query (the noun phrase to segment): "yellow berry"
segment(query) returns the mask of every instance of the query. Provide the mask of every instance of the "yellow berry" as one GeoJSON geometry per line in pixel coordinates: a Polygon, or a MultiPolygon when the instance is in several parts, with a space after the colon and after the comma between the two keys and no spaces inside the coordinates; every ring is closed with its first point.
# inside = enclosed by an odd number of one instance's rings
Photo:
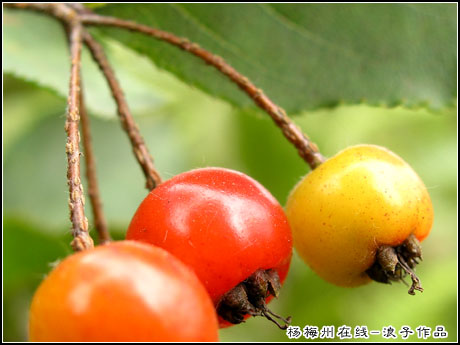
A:
{"type": "Polygon", "coordinates": [[[425,185],[411,167],[398,156],[385,148],[371,145],[359,145],[347,148],[328,160],[304,177],[295,187],[289,196],[286,208],[288,218],[292,229],[295,248],[306,263],[320,276],[327,281],[336,285],[352,287],[367,283],[370,279],[366,272],[375,262],[378,248],[384,245],[395,247],[401,245],[412,234],[421,242],[428,236],[433,222],[433,210],[431,201],[425,185]]]}

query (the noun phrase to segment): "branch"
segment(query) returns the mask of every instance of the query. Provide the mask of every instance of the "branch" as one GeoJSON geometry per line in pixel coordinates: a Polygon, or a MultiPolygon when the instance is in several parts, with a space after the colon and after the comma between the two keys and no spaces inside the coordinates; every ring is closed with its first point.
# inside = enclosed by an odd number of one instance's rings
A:
{"type": "Polygon", "coordinates": [[[61,3],[6,3],[2,5],[7,8],[32,10],[34,11],[43,12],[52,16],[69,25],[73,22],[79,21],[78,15],[71,7],[61,3]]]}
{"type": "MultiPolygon", "coordinates": [[[[96,167],[92,145],[91,134],[90,130],[89,117],[85,106],[83,93],[81,90],[80,95],[80,108],[81,122],[83,141],[83,145],[85,153],[86,171],[86,175],[88,183],[88,193],[90,200],[94,217],[95,228],[98,233],[100,243],[103,244],[112,240],[109,233],[107,224],[102,207],[102,202],[100,197],[96,171],[96,167]]],[[[82,90],[82,83],[80,80],[80,87],[82,90]]]]}
{"type": "Polygon", "coordinates": [[[141,167],[146,178],[146,186],[150,191],[163,181],[154,166],[152,158],[139,131],[139,129],[132,116],[122,90],[108,61],[101,46],[86,30],[83,34],[85,44],[89,49],[94,59],[103,73],[109,85],[112,95],[116,102],[119,117],[123,128],[126,132],[130,140],[136,158],[141,167]]]}
{"type": "MultiPolygon", "coordinates": [[[[161,177],[154,167],[153,160],[147,148],[129,109],[122,90],[108,61],[101,46],[94,40],[90,34],[85,31],[82,34],[84,38],[86,46],[90,49],[91,54],[103,73],[109,85],[112,95],[116,102],[119,116],[123,127],[129,138],[136,158],[141,167],[146,178],[146,186],[150,191],[162,182],[161,177]]],[[[77,22],[81,23],[81,17],[91,11],[78,4],[47,4],[33,3],[29,4],[19,3],[8,3],[4,6],[11,8],[32,10],[46,13],[62,21],[65,25],[69,26],[73,22],[77,22]]]]}
{"type": "MultiPolygon", "coordinates": [[[[241,88],[255,103],[259,107],[267,113],[281,130],[284,135],[297,149],[300,156],[314,169],[325,161],[318,148],[287,115],[285,111],[273,102],[246,77],[238,72],[220,57],[212,54],[186,38],[178,37],[171,33],[157,29],[131,21],[105,16],[96,15],[90,10],[79,4],[9,4],[5,7],[24,8],[45,12],[67,23],[73,19],[77,19],[83,24],[92,25],[111,26],[126,29],[144,34],[166,42],[192,54],[201,59],[206,63],[213,66],[241,88]]],[[[89,34],[85,34],[85,42],[92,52],[94,57],[97,52],[97,61],[106,76],[119,109],[119,114],[133,146],[134,152],[147,178],[147,187],[152,190],[161,180],[154,168],[152,160],[134,123],[124,100],[123,94],[117,83],[113,73],[101,48],[89,34]]]]}
{"type": "Polygon", "coordinates": [[[90,249],[94,247],[93,241],[88,232],[88,221],[84,214],[84,199],[83,188],[80,177],[80,155],[79,146],[80,136],[78,128],[79,124],[80,78],[80,62],[82,42],[82,25],[77,21],[68,24],[71,64],[71,71],[67,114],[65,128],[67,135],[66,151],[68,164],[67,176],[70,196],[69,199],[70,219],[72,224],[72,231],[74,238],[71,244],[75,252],[86,249],[90,249]]]}
{"type": "Polygon", "coordinates": [[[81,20],[83,24],[94,25],[111,26],[126,29],[144,34],[166,42],[175,46],[196,56],[201,59],[206,63],[213,66],[235,83],[254,101],[256,105],[269,114],[272,119],[281,130],[284,135],[297,149],[299,154],[310,166],[313,169],[320,165],[325,159],[320,153],[317,146],[304,134],[298,126],[294,124],[283,109],[274,103],[259,89],[247,78],[238,72],[220,57],[212,54],[199,46],[185,38],[179,37],[171,33],[157,29],[131,21],[124,20],[117,18],[92,14],[81,14],[81,20]]]}

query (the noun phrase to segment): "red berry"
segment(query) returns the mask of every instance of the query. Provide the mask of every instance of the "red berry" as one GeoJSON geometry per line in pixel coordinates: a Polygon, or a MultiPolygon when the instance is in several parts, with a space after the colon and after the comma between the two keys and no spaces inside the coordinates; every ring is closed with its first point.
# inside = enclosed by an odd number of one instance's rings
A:
{"type": "MultiPolygon", "coordinates": [[[[242,307],[244,294],[252,295],[250,290],[259,289],[260,282],[263,286],[260,293],[265,304],[269,294],[276,295],[280,283],[284,281],[289,267],[292,249],[292,236],[287,219],[282,208],[276,200],[263,186],[253,179],[239,172],[220,168],[203,168],[180,174],[165,182],[149,193],[139,207],[130,224],[127,235],[127,239],[144,241],[164,248],[193,268],[197,275],[204,284],[216,306],[222,303],[223,296],[231,291],[233,296],[226,296],[227,302],[242,307]],[[243,289],[231,290],[246,280],[243,289]]],[[[240,323],[248,310],[244,308],[235,314],[221,309],[219,314],[232,323],[240,323]]],[[[249,295],[250,307],[262,302],[257,302],[249,295]]]]}
{"type": "Polygon", "coordinates": [[[214,307],[207,293],[200,282],[190,269],[163,249],[133,241],[123,241],[108,244],[75,254],[62,261],[46,278],[35,293],[30,310],[29,333],[31,341],[61,342],[114,341],[218,341],[217,319],[214,307]]]}

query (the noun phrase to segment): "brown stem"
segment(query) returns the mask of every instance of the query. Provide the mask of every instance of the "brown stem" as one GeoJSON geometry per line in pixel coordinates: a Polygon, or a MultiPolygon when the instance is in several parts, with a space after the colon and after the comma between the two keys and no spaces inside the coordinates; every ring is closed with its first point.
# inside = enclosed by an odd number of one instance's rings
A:
{"type": "Polygon", "coordinates": [[[69,25],[71,22],[75,22],[79,21],[78,14],[70,7],[65,4],[59,3],[6,3],[2,5],[5,7],[20,9],[25,9],[37,11],[46,13],[56,18],[69,25]]]}
{"type": "Polygon", "coordinates": [[[70,217],[72,225],[72,231],[74,238],[71,244],[75,252],[80,250],[89,249],[94,247],[93,241],[88,232],[88,221],[84,214],[84,195],[80,177],[80,152],[79,148],[80,134],[78,129],[80,116],[79,113],[80,89],[80,62],[82,42],[82,35],[83,29],[81,23],[76,20],[68,24],[71,64],[71,71],[67,113],[65,128],[67,135],[66,151],[68,164],[67,176],[70,196],[69,201],[70,217]]]}
{"type": "Polygon", "coordinates": [[[154,166],[152,158],[139,131],[139,129],[132,116],[122,90],[109,63],[101,46],[86,30],[83,34],[85,44],[89,49],[93,58],[98,65],[105,77],[111,90],[112,95],[116,102],[119,117],[123,128],[126,132],[129,138],[136,158],[141,167],[146,178],[146,186],[150,191],[163,181],[154,166]]]}
{"type": "MultiPolygon", "coordinates": [[[[153,163],[153,159],[149,153],[136,124],[125,101],[123,92],[107,59],[102,48],[88,32],[84,34],[85,42],[106,78],[118,108],[118,113],[123,126],[133,146],[133,151],[147,179],[146,185],[149,190],[153,189],[162,182],[159,174],[155,168],[153,163]]],[[[72,8],[80,14],[92,14],[92,11],[81,4],[77,3],[66,4],[72,8]]]]}
{"type": "MultiPolygon", "coordinates": [[[[104,244],[112,240],[109,233],[107,224],[102,207],[102,202],[100,197],[96,171],[96,167],[92,144],[89,117],[85,105],[83,93],[81,90],[80,95],[80,105],[81,125],[83,141],[83,146],[85,154],[86,172],[86,176],[88,183],[88,193],[90,200],[94,217],[95,227],[99,237],[100,244],[104,244]]],[[[80,87],[82,90],[82,83],[80,80],[80,87]]]]}
{"type": "MultiPolygon", "coordinates": [[[[126,132],[130,140],[136,158],[141,167],[146,178],[146,186],[150,191],[162,182],[161,177],[154,167],[153,160],[146,147],[143,139],[127,105],[123,92],[107,59],[101,46],[92,37],[89,33],[83,30],[82,34],[86,45],[89,48],[94,59],[102,71],[108,83],[113,96],[117,104],[118,112],[123,128],[126,132]]],[[[8,8],[27,9],[46,13],[60,20],[68,26],[75,22],[81,23],[82,16],[90,10],[84,10],[83,6],[64,4],[50,4],[32,3],[28,4],[20,3],[3,4],[8,8]]]]}
{"type": "MultiPolygon", "coordinates": [[[[185,38],[179,37],[171,33],[133,22],[112,17],[97,15],[77,4],[11,4],[4,4],[7,7],[32,9],[48,13],[63,21],[68,22],[76,17],[84,24],[95,25],[112,26],[142,33],[176,46],[198,57],[208,64],[213,66],[241,88],[255,103],[259,107],[267,113],[281,130],[284,135],[297,149],[300,156],[314,169],[325,161],[318,148],[287,115],[285,111],[273,102],[246,77],[239,73],[222,58],[211,53],[185,38]]],[[[149,157],[148,152],[142,149],[135,149],[135,154],[148,180],[147,185],[150,190],[160,181],[158,174],[151,175],[153,171],[149,171],[154,166],[146,167],[149,157]]],[[[136,147],[137,143],[127,129],[132,144],[136,147]]],[[[137,127],[133,131],[138,132],[137,127]]],[[[102,53],[105,60],[105,56],[100,48],[102,53]]],[[[85,43],[87,43],[85,34],[85,43]]]]}
{"type": "Polygon", "coordinates": [[[92,14],[81,14],[81,19],[84,24],[95,25],[112,26],[138,32],[166,42],[178,47],[196,56],[201,59],[206,63],[213,66],[235,83],[254,101],[256,105],[269,114],[272,119],[281,130],[284,135],[297,149],[299,154],[310,166],[313,169],[320,165],[325,159],[320,153],[317,146],[304,134],[298,126],[294,124],[283,109],[275,104],[266,96],[262,90],[257,88],[249,79],[238,72],[232,67],[222,58],[211,53],[185,38],[179,37],[171,33],[157,29],[131,21],[124,20],[117,18],[92,14]]]}
{"type": "MultiPolygon", "coordinates": [[[[90,199],[96,230],[98,234],[100,244],[109,243],[111,239],[109,234],[106,220],[102,208],[102,204],[99,193],[99,189],[97,181],[96,167],[93,150],[91,136],[89,116],[85,105],[83,87],[83,83],[80,75],[80,84],[79,105],[81,125],[83,141],[83,146],[85,153],[86,171],[86,175],[88,183],[88,194],[90,199]]],[[[70,27],[65,21],[63,25],[68,43],[70,46],[70,27]]]]}

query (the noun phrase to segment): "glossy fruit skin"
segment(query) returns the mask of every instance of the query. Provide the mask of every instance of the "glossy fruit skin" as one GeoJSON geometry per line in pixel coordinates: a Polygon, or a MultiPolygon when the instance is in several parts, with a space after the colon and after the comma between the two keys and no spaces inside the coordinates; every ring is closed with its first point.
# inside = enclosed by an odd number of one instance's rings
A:
{"type": "Polygon", "coordinates": [[[205,289],[191,270],[163,249],[133,241],[120,241],[101,246],[72,255],[60,263],[46,278],[41,284],[35,294],[31,305],[29,323],[29,341],[71,341],[75,342],[104,341],[218,341],[218,325],[214,307],[205,289]]]}
{"type": "Polygon", "coordinates": [[[236,171],[220,168],[202,168],[180,174],[165,182],[148,194],[135,213],[128,230],[127,239],[144,241],[164,248],[192,267],[205,286],[215,304],[219,302],[221,296],[247,278],[258,269],[276,269],[282,282],[285,278],[289,267],[292,251],[292,236],[287,218],[281,206],[271,194],[258,182],[246,175],[236,171]]]}
{"type": "Polygon", "coordinates": [[[421,242],[429,235],[433,221],[433,207],[427,190],[419,177],[408,164],[395,154],[382,147],[370,145],[359,145],[347,148],[328,160],[306,176],[295,187],[288,198],[286,212],[291,225],[296,250],[308,265],[325,280],[337,285],[350,287],[368,283],[370,279],[365,272],[374,262],[377,248],[384,244],[392,246],[400,245],[412,232],[421,242]]]}

